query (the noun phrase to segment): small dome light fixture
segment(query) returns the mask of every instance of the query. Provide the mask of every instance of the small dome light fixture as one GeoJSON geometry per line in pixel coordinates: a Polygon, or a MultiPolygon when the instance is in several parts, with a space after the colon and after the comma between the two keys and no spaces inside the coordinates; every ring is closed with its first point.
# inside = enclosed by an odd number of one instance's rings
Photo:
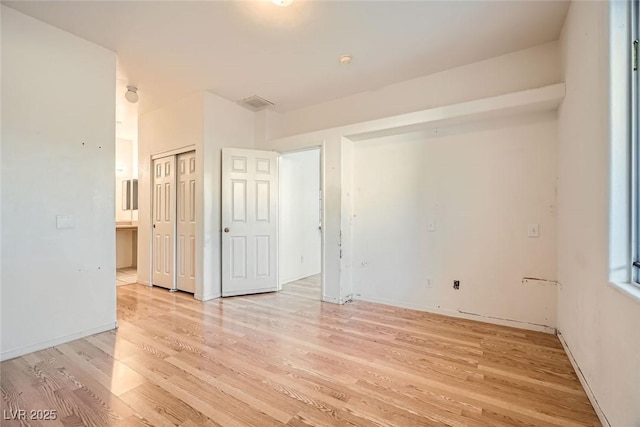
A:
{"type": "Polygon", "coordinates": [[[279,6],[285,7],[283,6],[288,6],[294,1],[292,0],[272,0],[273,3],[279,6]]]}
{"type": "Polygon", "coordinates": [[[347,65],[351,63],[352,59],[352,55],[348,54],[344,54],[339,57],[339,62],[344,65],[347,65]]]}
{"type": "Polygon", "coordinates": [[[127,91],[125,94],[125,98],[131,103],[137,103],[139,100],[139,96],[137,92],[137,87],[133,86],[127,86],[127,91]]]}

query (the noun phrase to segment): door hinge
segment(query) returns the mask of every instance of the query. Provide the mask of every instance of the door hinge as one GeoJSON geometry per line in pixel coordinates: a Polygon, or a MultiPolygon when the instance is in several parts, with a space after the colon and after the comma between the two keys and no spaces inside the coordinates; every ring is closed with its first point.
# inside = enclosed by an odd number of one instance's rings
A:
{"type": "Polygon", "coordinates": [[[632,52],[632,67],[633,71],[637,71],[638,67],[638,46],[639,42],[637,39],[633,41],[632,52]]]}

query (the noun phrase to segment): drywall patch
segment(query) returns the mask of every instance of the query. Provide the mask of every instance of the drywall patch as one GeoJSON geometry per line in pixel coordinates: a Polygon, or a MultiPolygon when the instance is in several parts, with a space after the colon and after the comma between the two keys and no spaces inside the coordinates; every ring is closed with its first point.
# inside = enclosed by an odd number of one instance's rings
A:
{"type": "Polygon", "coordinates": [[[557,281],[538,278],[532,277],[523,277],[521,283],[524,284],[530,284],[547,285],[551,285],[555,286],[559,283],[557,281]]]}

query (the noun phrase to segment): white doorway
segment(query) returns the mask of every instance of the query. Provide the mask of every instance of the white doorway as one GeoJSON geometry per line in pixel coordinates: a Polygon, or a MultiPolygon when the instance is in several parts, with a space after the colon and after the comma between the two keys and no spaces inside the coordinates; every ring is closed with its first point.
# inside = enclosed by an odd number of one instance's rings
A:
{"type": "Polygon", "coordinates": [[[285,153],[280,156],[279,252],[279,288],[316,299],[321,299],[322,243],[322,200],[321,177],[321,156],[319,147],[300,151],[285,153]]]}
{"type": "Polygon", "coordinates": [[[137,283],[137,277],[138,201],[137,141],[121,138],[116,138],[115,151],[116,160],[115,167],[115,195],[116,261],[116,286],[121,286],[137,283]]]}

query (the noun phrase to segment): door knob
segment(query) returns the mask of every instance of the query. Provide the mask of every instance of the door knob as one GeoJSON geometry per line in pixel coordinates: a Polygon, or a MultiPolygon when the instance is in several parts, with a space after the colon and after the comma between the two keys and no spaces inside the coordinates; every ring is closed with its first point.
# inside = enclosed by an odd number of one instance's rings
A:
{"type": "Polygon", "coordinates": [[[224,230],[225,233],[228,233],[229,232],[229,228],[227,227],[225,227],[224,230]]]}

